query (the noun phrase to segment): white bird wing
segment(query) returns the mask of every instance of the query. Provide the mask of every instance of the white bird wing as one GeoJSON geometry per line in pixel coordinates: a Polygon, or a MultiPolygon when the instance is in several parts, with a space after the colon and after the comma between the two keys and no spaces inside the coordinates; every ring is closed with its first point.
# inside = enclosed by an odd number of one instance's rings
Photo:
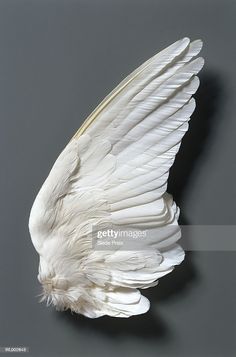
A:
{"type": "Polygon", "coordinates": [[[105,315],[125,317],[146,312],[149,308],[149,302],[137,289],[155,285],[158,278],[168,273],[184,259],[184,252],[176,242],[181,236],[177,221],[179,212],[171,196],[166,193],[168,175],[183,137],[188,128],[188,122],[195,107],[195,102],[192,97],[199,85],[197,74],[203,65],[203,58],[192,59],[201,51],[202,40],[191,42],[185,38],[170,46],[147,61],[124,80],[112,91],[87,119],[58,158],[40,191],[32,207],[29,226],[33,242],[41,257],[40,273],[42,284],[48,279],[48,269],[56,282],[61,276],[67,282],[63,302],[56,292],[56,283],[51,285],[50,294],[53,303],[91,317],[105,315]],[[113,226],[134,230],[147,230],[148,236],[142,249],[138,249],[135,245],[128,250],[115,248],[102,250],[92,246],[91,232],[103,227],[109,228],[113,226]]]}

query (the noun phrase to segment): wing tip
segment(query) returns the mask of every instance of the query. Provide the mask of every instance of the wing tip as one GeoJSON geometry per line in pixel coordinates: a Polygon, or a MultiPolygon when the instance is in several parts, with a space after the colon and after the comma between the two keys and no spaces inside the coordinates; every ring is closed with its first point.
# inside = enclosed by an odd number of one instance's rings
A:
{"type": "Polygon", "coordinates": [[[191,44],[192,50],[193,48],[196,56],[202,49],[203,45],[203,41],[201,39],[197,39],[193,41],[192,40],[191,44]]]}
{"type": "Polygon", "coordinates": [[[203,40],[200,38],[196,39],[195,42],[197,42],[203,46],[203,40]]]}
{"type": "Polygon", "coordinates": [[[205,61],[203,57],[199,57],[197,58],[199,67],[199,71],[203,68],[205,61]]]}
{"type": "Polygon", "coordinates": [[[184,37],[178,41],[176,42],[180,42],[188,44],[190,43],[190,38],[188,37],[184,37]]]}
{"type": "Polygon", "coordinates": [[[195,58],[186,64],[186,68],[187,67],[191,68],[192,73],[195,75],[197,75],[201,70],[204,65],[204,61],[205,62],[203,57],[199,57],[195,58]]]}

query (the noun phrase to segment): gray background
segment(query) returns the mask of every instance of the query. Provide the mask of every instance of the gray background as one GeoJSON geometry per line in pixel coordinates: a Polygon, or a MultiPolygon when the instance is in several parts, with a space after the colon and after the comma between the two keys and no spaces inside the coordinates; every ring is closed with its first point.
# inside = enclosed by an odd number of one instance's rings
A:
{"type": "Polygon", "coordinates": [[[35,196],[55,159],[83,120],[107,93],[126,75],[138,65],[155,53],[181,37],[203,38],[205,46],[203,52],[206,62],[205,68],[201,75],[201,87],[197,95],[197,109],[192,119],[190,130],[185,139],[171,174],[169,191],[173,193],[182,210],[181,223],[200,225],[226,225],[235,225],[235,83],[235,1],[145,0],[104,0],[24,1],[0,0],[0,104],[1,209],[0,272],[0,346],[30,346],[30,356],[156,356],[235,356],[236,348],[233,338],[236,334],[235,309],[235,252],[190,252],[187,256],[185,262],[170,275],[161,280],[159,287],[149,290],[146,294],[151,298],[152,308],[148,314],[126,320],[106,318],[91,320],[66,313],[59,313],[38,303],[36,295],[41,291],[37,279],[38,257],[32,246],[27,227],[29,211],[35,196]]]}

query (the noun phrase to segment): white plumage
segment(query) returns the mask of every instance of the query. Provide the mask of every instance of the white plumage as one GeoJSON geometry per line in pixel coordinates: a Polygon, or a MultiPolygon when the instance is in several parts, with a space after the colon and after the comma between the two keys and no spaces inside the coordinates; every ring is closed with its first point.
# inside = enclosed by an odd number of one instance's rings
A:
{"type": "Polygon", "coordinates": [[[104,100],[87,119],[57,159],[53,167],[36,198],[31,211],[29,225],[32,241],[40,257],[39,273],[38,278],[43,287],[43,298],[52,303],[60,310],[69,309],[92,318],[103,316],[127,317],[144,313],[149,309],[149,301],[137,290],[156,285],[159,278],[172,271],[175,265],[180,264],[184,257],[184,252],[177,242],[181,235],[178,223],[179,210],[166,190],[168,175],[183,136],[188,128],[188,121],[195,108],[195,101],[192,97],[199,85],[197,74],[203,65],[203,58],[192,59],[200,52],[202,45],[200,39],[191,43],[187,37],[170,46],[147,61],[120,83],[104,100]],[[148,231],[148,239],[144,244],[142,249],[121,249],[117,248],[97,250],[92,243],[92,230],[111,226],[148,231]]]}

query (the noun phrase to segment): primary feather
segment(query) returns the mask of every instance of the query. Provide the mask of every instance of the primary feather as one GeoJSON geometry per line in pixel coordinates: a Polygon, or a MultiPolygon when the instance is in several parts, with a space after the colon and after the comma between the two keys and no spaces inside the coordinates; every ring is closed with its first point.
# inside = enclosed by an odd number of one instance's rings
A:
{"type": "Polygon", "coordinates": [[[147,61],[132,73],[112,91],[87,119],[57,159],[52,169],[37,196],[31,210],[29,225],[32,241],[40,257],[39,273],[38,278],[43,287],[43,298],[52,303],[59,309],[69,309],[92,318],[106,315],[120,317],[127,317],[147,312],[150,306],[148,299],[141,295],[139,290],[156,285],[159,278],[167,274],[184,259],[184,252],[177,242],[181,235],[178,223],[179,209],[166,191],[168,175],[183,137],[188,128],[188,122],[195,107],[195,102],[192,97],[199,85],[197,74],[203,66],[203,58],[195,58],[202,48],[202,40],[191,42],[187,37],[170,46],[147,61]],[[148,239],[143,241],[141,246],[135,245],[128,249],[122,249],[118,246],[102,250],[97,247],[97,231],[114,227],[128,230],[148,231],[148,239]]]}

